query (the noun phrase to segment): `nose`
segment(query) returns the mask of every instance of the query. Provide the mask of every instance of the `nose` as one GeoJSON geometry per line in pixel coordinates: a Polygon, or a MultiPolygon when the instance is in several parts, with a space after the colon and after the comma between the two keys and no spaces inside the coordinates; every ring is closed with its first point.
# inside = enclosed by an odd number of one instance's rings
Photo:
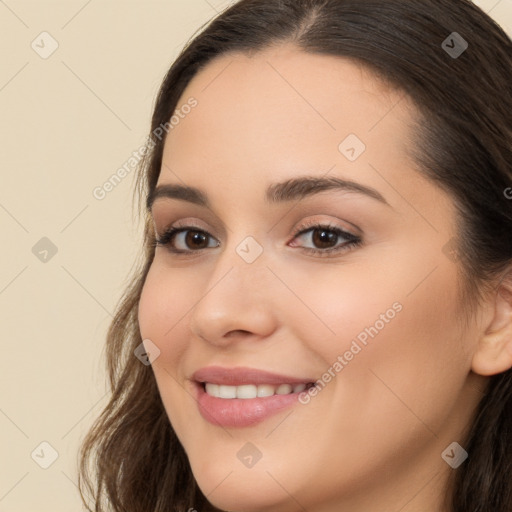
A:
{"type": "Polygon", "coordinates": [[[234,342],[251,341],[269,336],[275,329],[277,324],[275,299],[278,293],[276,279],[267,266],[264,251],[256,261],[249,263],[238,254],[235,249],[230,247],[216,260],[214,270],[206,282],[200,298],[190,313],[190,329],[193,334],[219,347],[226,347],[234,342]]]}

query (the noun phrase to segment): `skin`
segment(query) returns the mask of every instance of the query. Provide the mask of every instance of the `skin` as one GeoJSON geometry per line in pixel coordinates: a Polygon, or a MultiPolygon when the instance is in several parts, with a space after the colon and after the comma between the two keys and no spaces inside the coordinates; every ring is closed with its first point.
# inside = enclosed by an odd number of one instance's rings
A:
{"type": "MultiPolygon", "coordinates": [[[[156,199],[152,211],[156,234],[161,235],[170,225],[194,226],[212,235],[202,251],[185,244],[183,233],[173,243],[189,255],[176,255],[158,246],[139,301],[139,322],[142,339],[150,339],[162,352],[152,365],[166,412],[188,456],[196,481],[211,503],[224,510],[289,512],[296,511],[406,512],[441,511],[444,488],[452,469],[440,455],[454,440],[463,445],[464,434],[490,375],[512,367],[510,295],[491,293],[465,327],[461,323],[467,305],[460,300],[459,263],[442,250],[456,233],[454,201],[441,189],[421,176],[407,153],[416,109],[403,94],[385,87],[373,75],[347,59],[303,53],[291,45],[283,45],[249,56],[236,53],[213,61],[195,77],[184,92],[178,106],[194,96],[199,104],[167,135],[159,184],[181,184],[202,188],[212,201],[210,210],[178,199],[156,199]],[[398,302],[403,308],[307,405],[298,404],[248,428],[224,428],[210,424],[200,416],[189,379],[194,371],[209,365],[253,367],[295,376],[320,378],[351,345],[352,340],[398,302]],[[332,190],[287,203],[268,205],[263,196],[268,184],[305,175],[327,175],[354,180],[378,191],[389,205],[360,193],[332,190]],[[363,237],[363,244],[325,257],[306,252],[304,248],[322,248],[310,232],[294,238],[308,220],[329,224],[363,237]],[[337,148],[348,134],[357,134],[367,150],[352,163],[337,148]],[[250,235],[263,247],[263,253],[250,265],[235,250],[250,235]],[[263,454],[252,468],[244,467],[236,453],[249,441],[263,454]]],[[[332,245],[342,246],[345,239],[336,237],[332,245]]]]}

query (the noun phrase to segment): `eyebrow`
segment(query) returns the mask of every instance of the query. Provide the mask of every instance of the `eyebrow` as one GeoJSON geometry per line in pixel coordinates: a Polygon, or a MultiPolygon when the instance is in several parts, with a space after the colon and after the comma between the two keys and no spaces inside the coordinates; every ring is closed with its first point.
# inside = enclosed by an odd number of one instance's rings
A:
{"type": "MultiPolygon", "coordinates": [[[[267,203],[273,204],[298,200],[326,191],[335,190],[342,190],[348,192],[363,194],[377,200],[385,205],[390,206],[386,200],[377,190],[356,182],[335,177],[324,178],[320,177],[307,176],[287,180],[283,182],[271,184],[266,190],[265,199],[267,203]]],[[[199,188],[177,184],[158,185],[147,197],[146,206],[150,212],[155,201],[160,198],[170,198],[189,202],[209,209],[211,205],[206,193],[199,188]]]]}

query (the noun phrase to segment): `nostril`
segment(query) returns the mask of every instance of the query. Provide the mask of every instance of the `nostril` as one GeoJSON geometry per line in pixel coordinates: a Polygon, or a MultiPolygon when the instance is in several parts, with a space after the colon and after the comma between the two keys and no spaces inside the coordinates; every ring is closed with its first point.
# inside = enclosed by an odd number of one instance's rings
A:
{"type": "Polygon", "coordinates": [[[226,334],[226,336],[227,338],[235,336],[242,334],[251,334],[249,331],[245,330],[233,330],[226,334]]]}

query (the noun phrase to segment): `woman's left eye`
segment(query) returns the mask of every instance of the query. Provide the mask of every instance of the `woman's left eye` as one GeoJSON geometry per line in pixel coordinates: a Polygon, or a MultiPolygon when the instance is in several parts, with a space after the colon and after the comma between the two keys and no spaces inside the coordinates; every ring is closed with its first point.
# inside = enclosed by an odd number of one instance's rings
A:
{"type": "Polygon", "coordinates": [[[310,253],[321,255],[328,255],[333,253],[337,253],[348,250],[353,247],[361,245],[362,241],[360,237],[347,232],[335,226],[327,225],[322,225],[316,224],[296,233],[295,238],[303,237],[310,240],[313,244],[321,247],[320,249],[316,248],[311,248],[305,247],[304,250],[310,253]],[[336,241],[343,238],[342,243],[336,241]]]}
{"type": "MultiPolygon", "coordinates": [[[[305,247],[302,249],[309,253],[321,255],[327,255],[340,252],[345,251],[362,243],[362,239],[335,226],[317,224],[306,228],[298,232],[294,235],[294,240],[298,238],[309,239],[311,243],[321,247],[317,248],[305,247]],[[339,242],[340,237],[343,240],[339,242]]],[[[208,240],[213,238],[209,233],[193,226],[187,226],[185,227],[172,227],[159,238],[156,239],[155,245],[167,247],[171,253],[179,254],[183,254],[195,252],[208,248],[219,247],[218,241],[212,245],[208,244],[208,240]],[[176,247],[181,243],[182,247],[176,247]]],[[[292,247],[298,246],[293,242],[292,247]]]]}

